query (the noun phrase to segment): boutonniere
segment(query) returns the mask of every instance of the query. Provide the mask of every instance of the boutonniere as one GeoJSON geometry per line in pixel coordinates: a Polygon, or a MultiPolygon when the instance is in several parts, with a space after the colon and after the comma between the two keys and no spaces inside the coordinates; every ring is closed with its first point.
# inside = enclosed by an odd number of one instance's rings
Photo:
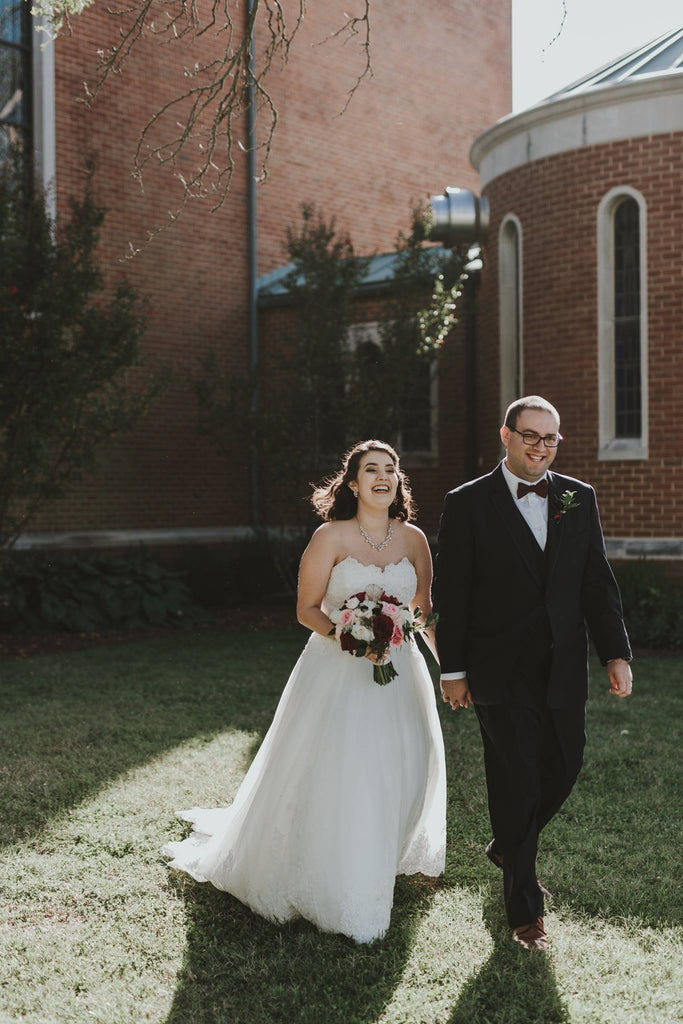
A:
{"type": "Polygon", "coordinates": [[[556,500],[556,511],[553,518],[556,522],[565,514],[569,511],[578,508],[581,504],[576,500],[576,491],[566,490],[556,500]]]}

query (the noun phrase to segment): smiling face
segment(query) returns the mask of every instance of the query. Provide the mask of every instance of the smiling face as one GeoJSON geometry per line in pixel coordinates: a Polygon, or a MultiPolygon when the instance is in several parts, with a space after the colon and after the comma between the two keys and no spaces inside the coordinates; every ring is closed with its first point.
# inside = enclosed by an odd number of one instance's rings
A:
{"type": "Polygon", "coordinates": [[[356,480],[351,485],[353,490],[357,492],[359,501],[359,506],[363,504],[373,511],[387,511],[396,497],[398,485],[397,467],[387,452],[372,450],[362,454],[359,464],[356,480]]]}
{"type": "Polygon", "coordinates": [[[542,478],[556,457],[557,448],[547,448],[542,440],[532,446],[526,445],[518,432],[533,431],[542,437],[559,432],[559,419],[547,410],[527,408],[518,414],[514,432],[506,426],[501,427],[500,435],[507,452],[506,461],[509,470],[516,476],[529,482],[535,482],[542,478]]]}

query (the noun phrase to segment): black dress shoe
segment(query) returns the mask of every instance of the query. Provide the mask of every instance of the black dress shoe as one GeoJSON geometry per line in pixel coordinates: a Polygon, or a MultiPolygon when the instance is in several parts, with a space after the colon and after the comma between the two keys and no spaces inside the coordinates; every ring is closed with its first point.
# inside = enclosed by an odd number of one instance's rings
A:
{"type": "MultiPolygon", "coordinates": [[[[502,870],[503,868],[503,856],[495,851],[495,840],[491,840],[485,850],[486,855],[491,862],[497,867],[502,870]]],[[[536,881],[543,896],[548,899],[553,899],[552,895],[537,877],[536,881]]]]}

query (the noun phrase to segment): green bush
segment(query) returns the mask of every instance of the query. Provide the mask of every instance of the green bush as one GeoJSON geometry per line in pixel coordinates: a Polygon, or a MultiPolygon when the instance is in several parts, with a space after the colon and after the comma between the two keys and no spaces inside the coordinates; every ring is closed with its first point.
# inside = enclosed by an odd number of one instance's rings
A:
{"type": "Polygon", "coordinates": [[[633,646],[663,649],[683,649],[683,588],[667,578],[661,563],[644,560],[618,564],[614,568],[621,592],[626,625],[633,646]]]}
{"type": "Polygon", "coordinates": [[[184,573],[189,589],[204,606],[221,608],[268,603],[281,599],[294,600],[299,560],[308,540],[308,533],[301,532],[293,536],[269,537],[262,533],[253,537],[228,544],[188,547],[171,558],[173,565],[184,573]]]}
{"type": "Polygon", "coordinates": [[[106,629],[142,629],[161,626],[194,624],[206,617],[185,584],[182,573],[172,571],[141,555],[126,558],[94,556],[49,556],[15,555],[0,565],[0,629],[13,632],[60,630],[79,632],[91,632],[106,629]]]}
{"type": "Polygon", "coordinates": [[[40,189],[20,195],[25,170],[21,156],[15,153],[8,161],[0,161],[0,452],[0,548],[11,548],[44,506],[68,493],[73,483],[92,472],[101,453],[117,438],[133,430],[170,381],[169,368],[145,369],[143,342],[149,312],[141,296],[122,274],[117,280],[107,279],[98,249],[105,212],[95,199],[94,172],[90,166],[82,199],[69,200],[70,216],[51,221],[40,189]]]}

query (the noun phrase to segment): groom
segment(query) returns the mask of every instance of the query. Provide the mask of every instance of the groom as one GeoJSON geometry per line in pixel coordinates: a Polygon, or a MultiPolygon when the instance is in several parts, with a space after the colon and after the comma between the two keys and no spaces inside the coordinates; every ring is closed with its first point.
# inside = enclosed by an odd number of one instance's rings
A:
{"type": "Polygon", "coordinates": [[[447,493],[441,522],[433,604],[439,615],[436,631],[443,699],[454,709],[474,704],[482,735],[489,808],[493,837],[485,853],[503,871],[505,907],[513,939],[527,949],[546,949],[547,940],[543,919],[543,893],[535,872],[538,834],[568,797],[581,767],[585,735],[585,704],[588,688],[586,624],[615,696],[626,697],[631,693],[630,647],[623,621],[619,591],[606,557],[595,494],[590,485],[549,471],[561,439],[559,414],[546,399],[530,395],[509,406],[500,432],[506,459],[491,473],[447,493]]]}

